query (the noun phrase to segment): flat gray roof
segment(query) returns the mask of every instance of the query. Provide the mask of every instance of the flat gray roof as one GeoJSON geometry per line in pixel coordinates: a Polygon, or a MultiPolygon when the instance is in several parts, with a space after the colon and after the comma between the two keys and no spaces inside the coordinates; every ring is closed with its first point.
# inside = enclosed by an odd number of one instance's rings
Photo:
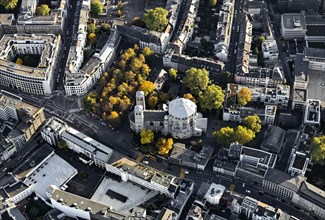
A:
{"type": "Polygon", "coordinates": [[[286,14],[282,14],[282,23],[285,29],[306,29],[306,25],[305,16],[301,13],[284,13],[286,14]]]}

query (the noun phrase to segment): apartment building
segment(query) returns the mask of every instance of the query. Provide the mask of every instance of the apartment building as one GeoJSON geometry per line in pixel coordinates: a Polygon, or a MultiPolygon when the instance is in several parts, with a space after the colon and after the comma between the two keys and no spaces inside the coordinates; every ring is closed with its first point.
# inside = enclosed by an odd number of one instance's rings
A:
{"type": "Polygon", "coordinates": [[[300,39],[304,39],[305,35],[307,31],[306,26],[305,15],[302,13],[286,13],[281,15],[281,31],[282,37],[286,40],[300,39]]]}
{"type": "Polygon", "coordinates": [[[16,152],[16,151],[24,146],[25,142],[29,141],[33,135],[43,123],[45,119],[43,108],[39,108],[28,104],[22,101],[22,98],[15,95],[6,91],[2,90],[0,94],[0,119],[4,121],[0,125],[0,129],[1,133],[0,138],[0,163],[6,160],[16,152]]]}
{"type": "MultiPolygon", "coordinates": [[[[90,58],[88,62],[82,66],[81,65],[83,61],[83,50],[86,38],[86,31],[78,34],[78,38],[77,45],[70,48],[68,57],[67,66],[65,72],[65,77],[64,84],[66,95],[82,95],[86,94],[89,90],[100,78],[107,68],[109,66],[113,63],[116,55],[116,50],[121,40],[121,36],[117,29],[113,30],[112,28],[110,36],[108,40],[102,49],[99,53],[95,53],[92,58],[90,58]]],[[[87,23],[85,19],[85,26],[87,23]]]]}
{"type": "Polygon", "coordinates": [[[234,7],[234,0],[225,0],[227,1],[223,1],[223,4],[220,11],[219,12],[219,19],[217,25],[216,42],[214,46],[214,51],[215,55],[219,60],[223,62],[227,62],[228,61],[228,57],[229,51],[228,51],[230,40],[231,30],[233,21],[234,7]]]}
{"type": "Polygon", "coordinates": [[[262,42],[262,50],[264,61],[267,64],[275,64],[278,62],[278,58],[279,54],[278,47],[276,42],[275,39],[271,38],[273,39],[266,39],[266,40],[262,42]]]}
{"type": "MultiPolygon", "coordinates": [[[[38,3],[38,0],[22,0],[21,8],[16,20],[9,24],[0,22],[0,26],[2,27],[5,34],[40,34],[44,33],[49,34],[53,34],[57,35],[62,34],[65,25],[65,21],[67,16],[67,0],[62,0],[57,4],[57,8],[52,9],[49,16],[40,16],[35,14],[36,7],[38,3]]],[[[0,16],[0,21],[2,20],[0,16]]]]}
{"type": "Polygon", "coordinates": [[[106,171],[117,175],[121,177],[122,181],[131,181],[135,183],[145,187],[149,189],[158,191],[172,198],[174,198],[176,192],[178,188],[181,180],[174,176],[157,170],[150,167],[127,158],[122,158],[118,159],[110,160],[106,165],[106,171]]]}
{"type": "Polygon", "coordinates": [[[0,84],[25,92],[40,95],[49,95],[52,93],[53,85],[53,73],[55,70],[58,59],[58,55],[61,49],[61,39],[59,35],[57,36],[50,34],[36,34],[30,35],[26,34],[22,35],[13,34],[5,34],[0,41],[0,84]],[[41,56],[37,67],[32,67],[21,64],[17,64],[15,59],[20,56],[25,56],[28,55],[35,55],[41,56]]]}

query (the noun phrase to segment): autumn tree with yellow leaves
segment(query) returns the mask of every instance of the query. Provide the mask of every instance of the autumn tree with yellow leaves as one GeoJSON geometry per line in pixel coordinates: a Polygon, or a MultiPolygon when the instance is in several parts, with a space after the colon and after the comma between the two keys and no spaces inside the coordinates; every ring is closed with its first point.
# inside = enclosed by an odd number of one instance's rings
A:
{"type": "Polygon", "coordinates": [[[140,135],[141,139],[141,144],[149,144],[153,142],[154,140],[154,132],[152,130],[148,130],[144,128],[141,131],[140,135]]]}
{"type": "Polygon", "coordinates": [[[158,149],[158,154],[163,155],[167,155],[172,148],[173,146],[173,140],[172,138],[168,138],[160,137],[156,145],[158,149]]]}

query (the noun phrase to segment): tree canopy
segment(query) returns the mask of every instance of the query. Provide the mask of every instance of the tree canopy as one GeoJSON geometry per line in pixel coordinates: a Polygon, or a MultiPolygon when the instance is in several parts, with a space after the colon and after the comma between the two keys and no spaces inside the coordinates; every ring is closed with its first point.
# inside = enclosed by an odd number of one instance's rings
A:
{"type": "Polygon", "coordinates": [[[158,154],[165,155],[167,155],[172,148],[173,146],[173,139],[171,138],[163,138],[163,137],[159,139],[156,145],[158,148],[158,154]]]}
{"type": "Polygon", "coordinates": [[[223,107],[224,97],[224,93],[222,89],[218,86],[214,84],[210,85],[204,90],[202,94],[199,95],[199,103],[202,109],[211,110],[216,109],[220,109],[223,107]]]}
{"type": "Polygon", "coordinates": [[[218,144],[221,144],[219,145],[224,146],[229,147],[229,146],[233,141],[233,137],[235,130],[232,128],[228,127],[224,127],[219,130],[214,132],[213,131],[213,136],[216,137],[218,144]]]}
{"type": "Polygon", "coordinates": [[[261,121],[259,116],[255,115],[250,115],[252,116],[248,116],[244,118],[243,123],[246,127],[250,129],[254,132],[256,132],[254,133],[260,132],[261,126],[261,121]]]}
{"type": "Polygon", "coordinates": [[[233,136],[234,141],[240,143],[240,144],[244,144],[248,143],[254,139],[255,137],[255,133],[251,130],[243,126],[239,125],[236,129],[233,136]]]}
{"type": "Polygon", "coordinates": [[[142,51],[143,55],[146,57],[152,56],[154,53],[154,51],[148,47],[144,47],[142,51]]]}
{"type": "Polygon", "coordinates": [[[143,20],[147,27],[148,28],[151,30],[158,31],[163,31],[165,27],[168,23],[167,14],[168,16],[168,11],[160,7],[156,7],[158,8],[146,10],[148,11],[143,15],[143,20]]]}
{"type": "Polygon", "coordinates": [[[171,77],[175,79],[177,77],[177,73],[178,71],[173,68],[171,68],[170,67],[169,72],[170,77],[171,77]]]}
{"type": "Polygon", "coordinates": [[[145,95],[149,95],[148,94],[153,92],[155,88],[154,83],[153,83],[150,81],[143,81],[139,89],[145,93],[145,95]]]}
{"type": "Polygon", "coordinates": [[[242,105],[243,106],[247,104],[247,103],[252,101],[252,97],[251,92],[247,87],[245,87],[241,89],[238,94],[237,97],[238,101],[237,99],[238,104],[242,105]]]}
{"type": "Polygon", "coordinates": [[[215,7],[217,4],[217,0],[209,0],[209,4],[211,7],[215,7]]]}
{"type": "Polygon", "coordinates": [[[48,5],[44,4],[39,5],[36,9],[36,14],[39,15],[43,16],[47,16],[49,15],[51,10],[48,5]]]}
{"type": "Polygon", "coordinates": [[[188,99],[195,103],[196,103],[196,100],[194,96],[193,98],[193,95],[189,93],[187,93],[183,95],[183,98],[188,99]]]}
{"type": "Polygon", "coordinates": [[[112,111],[108,117],[109,122],[113,125],[111,126],[118,127],[120,124],[121,120],[119,115],[118,112],[114,111],[112,111]]]}
{"type": "Polygon", "coordinates": [[[205,69],[202,69],[192,68],[186,71],[186,75],[184,79],[184,82],[185,86],[189,88],[192,93],[196,95],[203,91],[207,88],[209,82],[209,78],[208,73],[205,69]]]}
{"type": "Polygon", "coordinates": [[[58,145],[57,146],[61,149],[67,150],[66,149],[68,148],[67,143],[65,140],[60,140],[59,142],[58,140],[58,145]]]}
{"type": "Polygon", "coordinates": [[[17,64],[18,64],[22,65],[23,63],[23,62],[22,58],[17,58],[16,63],[17,64]]]}
{"type": "Polygon", "coordinates": [[[152,130],[148,130],[144,128],[144,130],[143,128],[140,134],[141,138],[141,144],[149,144],[153,142],[154,138],[154,132],[152,130]]]}
{"type": "Polygon", "coordinates": [[[93,44],[96,40],[96,34],[95,33],[90,33],[88,36],[88,38],[93,44]]]}
{"type": "Polygon", "coordinates": [[[325,165],[325,135],[321,135],[323,136],[314,137],[311,144],[311,148],[312,158],[314,162],[319,164],[321,165],[325,165]]]}
{"type": "Polygon", "coordinates": [[[18,0],[0,0],[0,5],[2,6],[7,10],[13,9],[17,6],[18,0]]]}
{"type": "Polygon", "coordinates": [[[159,100],[156,94],[153,94],[149,96],[148,100],[148,104],[149,108],[154,109],[155,109],[157,105],[159,100]]]}
{"type": "Polygon", "coordinates": [[[89,34],[92,33],[96,33],[96,31],[97,29],[95,24],[93,23],[91,23],[87,25],[87,31],[89,34]]]}
{"type": "Polygon", "coordinates": [[[96,16],[102,13],[103,9],[103,7],[102,3],[98,0],[91,0],[91,14],[95,16],[96,16]]]}
{"type": "Polygon", "coordinates": [[[101,30],[107,33],[108,32],[109,32],[111,27],[109,23],[102,23],[101,26],[101,30]]]}

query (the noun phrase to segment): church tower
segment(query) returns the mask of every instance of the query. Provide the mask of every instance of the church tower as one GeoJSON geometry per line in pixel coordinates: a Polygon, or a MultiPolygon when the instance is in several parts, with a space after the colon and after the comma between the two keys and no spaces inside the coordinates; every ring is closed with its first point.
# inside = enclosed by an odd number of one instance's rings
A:
{"type": "Polygon", "coordinates": [[[141,131],[144,127],[144,121],[143,106],[139,105],[136,105],[134,110],[135,126],[135,131],[136,133],[140,133],[141,131]]]}
{"type": "Polygon", "coordinates": [[[136,94],[136,105],[138,106],[142,106],[144,111],[146,109],[145,106],[145,96],[143,91],[137,91],[136,94]]]}

